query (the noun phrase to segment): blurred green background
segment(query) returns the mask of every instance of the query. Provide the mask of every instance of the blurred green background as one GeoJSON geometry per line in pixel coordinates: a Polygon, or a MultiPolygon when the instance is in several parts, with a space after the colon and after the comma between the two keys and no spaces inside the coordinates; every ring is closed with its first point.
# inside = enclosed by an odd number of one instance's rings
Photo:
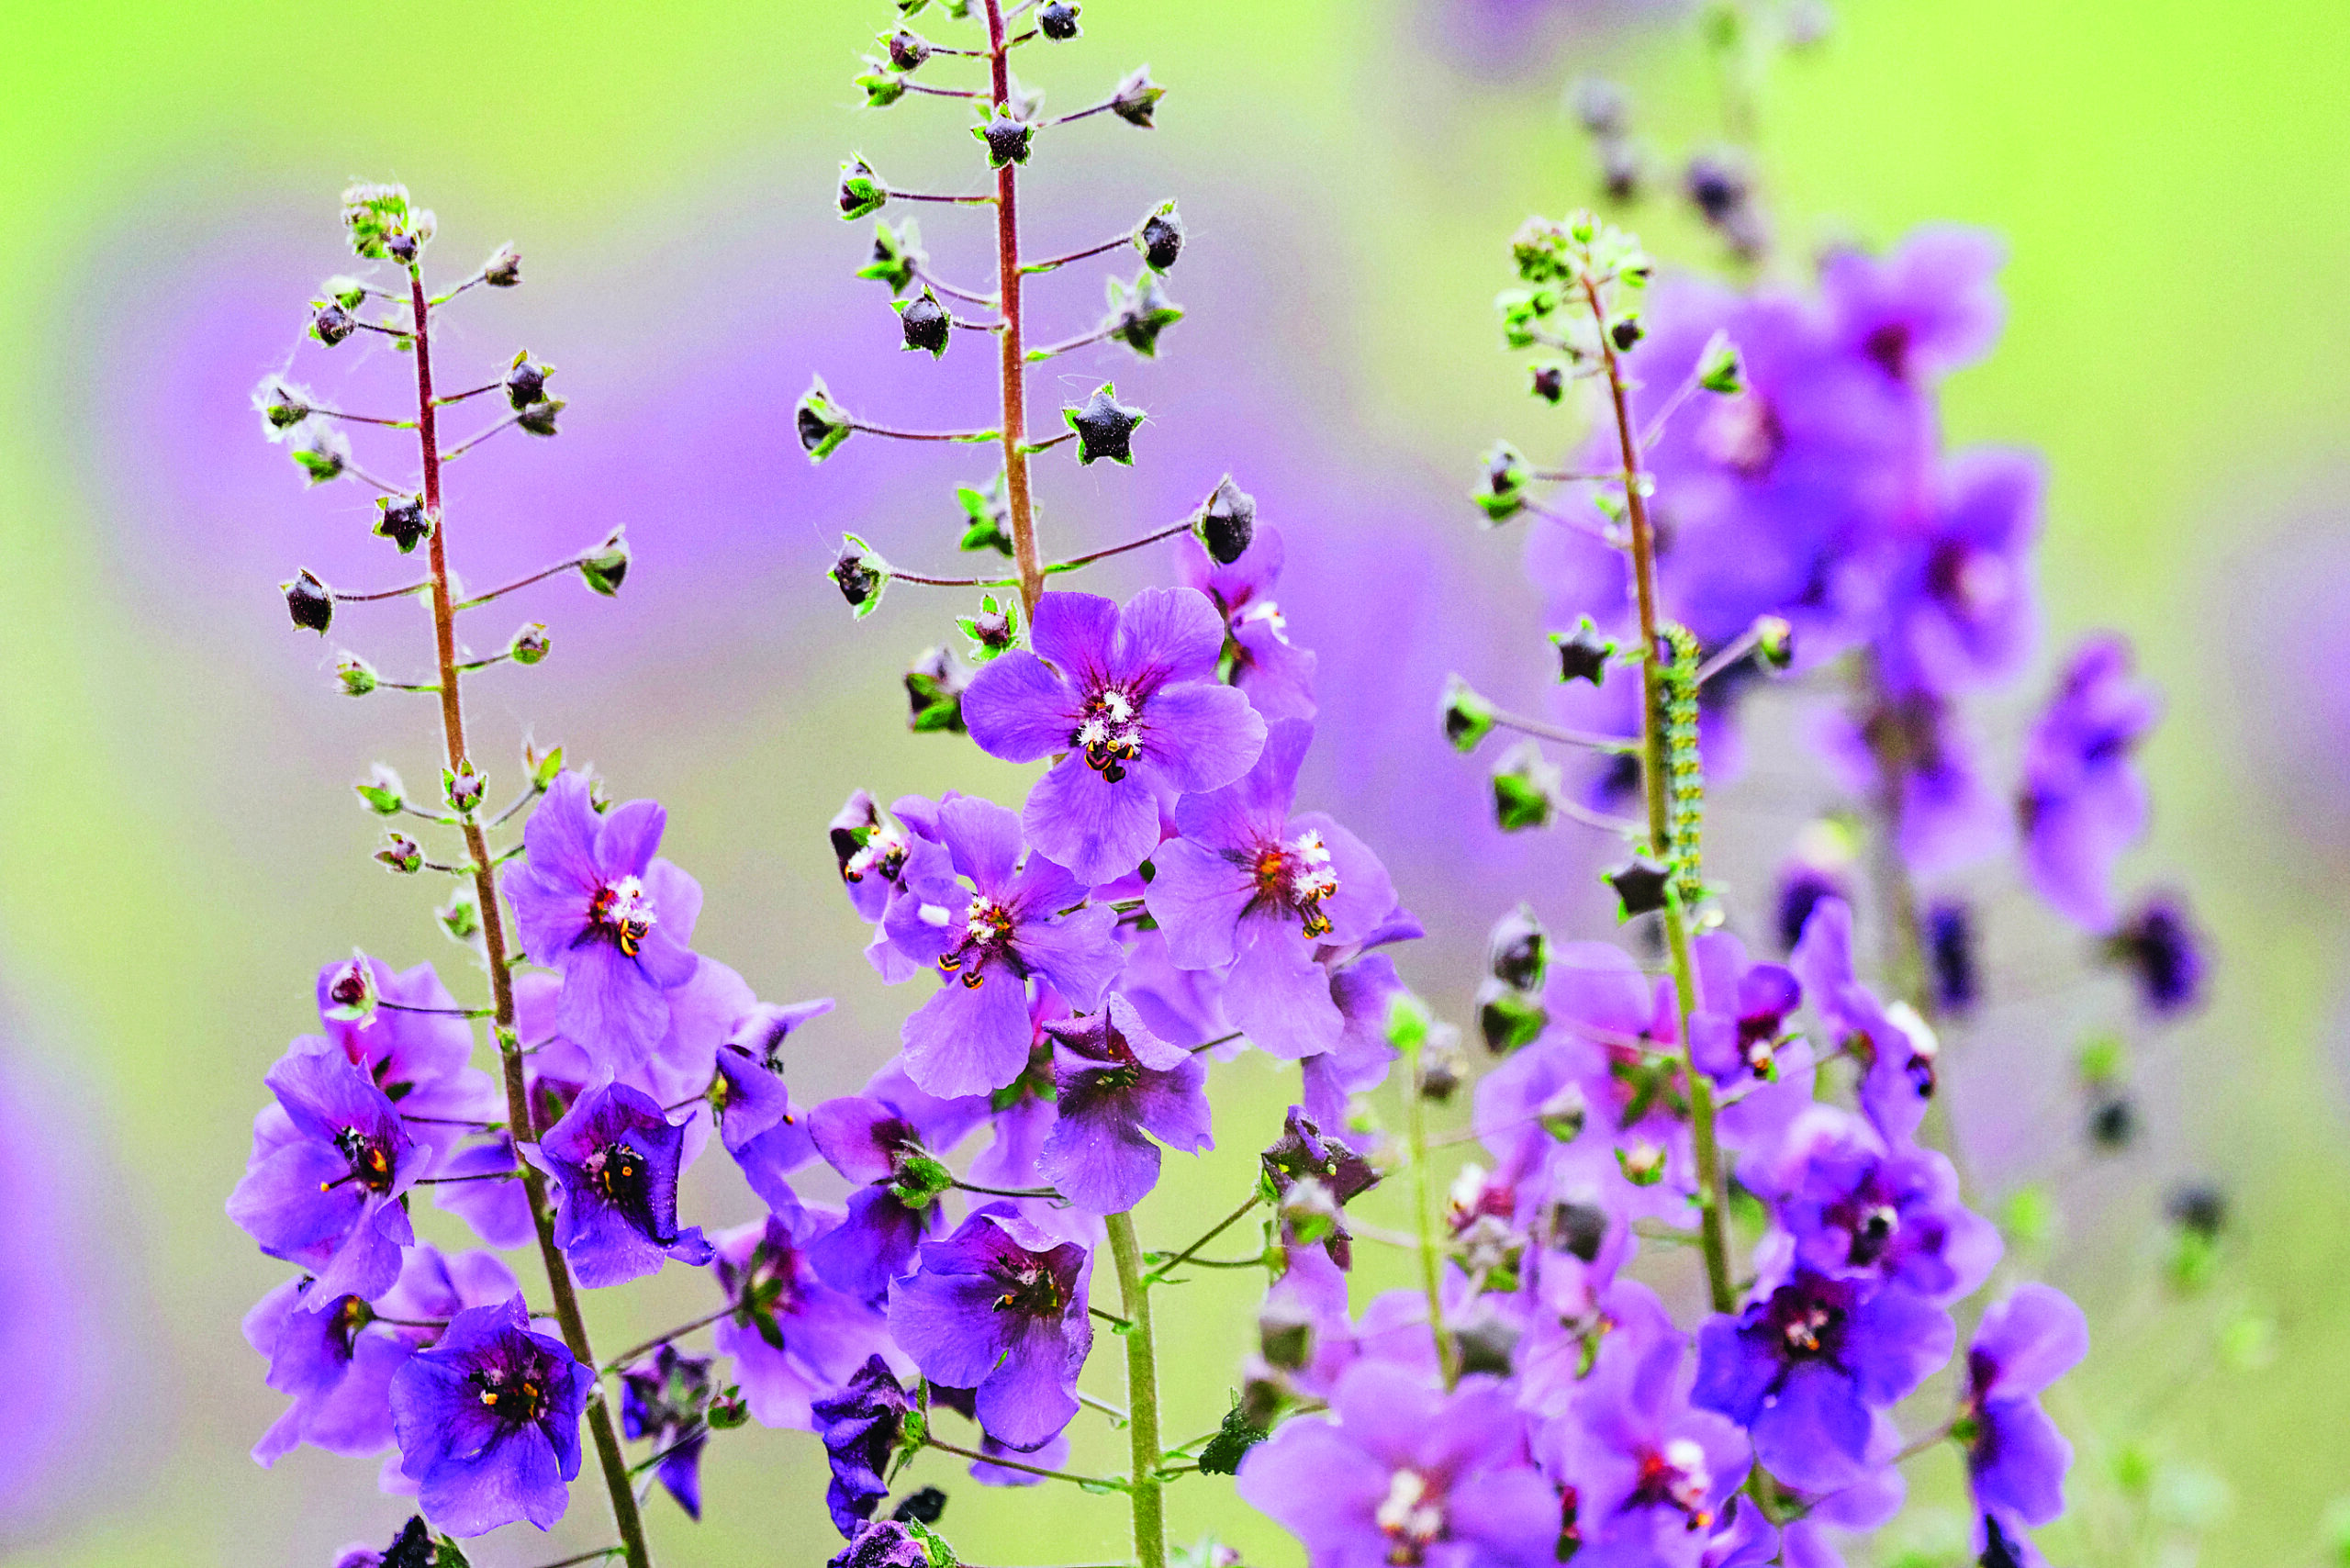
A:
{"type": "MultiPolygon", "coordinates": [[[[271,584],[353,504],[304,497],[241,402],[295,338],[308,289],[341,264],[332,199],[349,177],[400,178],[442,216],[445,266],[521,239],[525,338],[484,308],[483,354],[525,342],[641,415],[568,427],[657,498],[669,465],[716,488],[689,522],[640,500],[634,607],[552,599],[559,657],[476,707],[494,757],[529,724],[673,809],[670,852],[710,890],[699,942],[776,999],[837,991],[845,1007],[800,1098],[852,1087],[883,1055],[905,1005],[864,974],[819,829],[846,789],[1017,788],[1017,775],[903,731],[891,676],[925,634],[902,601],[852,634],[820,579],[824,536],[909,505],[880,465],[809,499],[787,415],[808,372],[872,361],[890,339],[876,297],[837,288],[860,242],[825,215],[835,161],[860,145],[909,182],[968,177],[950,111],[852,112],[854,54],[890,17],[882,3],[12,6],[0,76],[0,959],[7,1045],[51,1083],[80,1147],[84,1241],[107,1252],[106,1367],[12,1367],[88,1387],[95,1439],[15,1560],[50,1564],[323,1565],[345,1540],[386,1538],[406,1510],[374,1492],[372,1464],[305,1451],[263,1473],[244,1453],[277,1409],[235,1321],[278,1274],[222,1217],[266,1064],[309,1020],[309,975],[355,941],[397,963],[448,960],[417,890],[379,880],[345,786],[380,755],[429,779],[423,714],[330,697],[315,648],[285,635],[271,584]],[[773,322],[838,297],[863,313],[811,321],[798,358],[720,375],[773,322]]],[[[2176,1470],[2148,1526],[2105,1484],[2050,1546],[2060,1562],[2172,1561],[2197,1522],[2206,1562],[2317,1562],[2323,1510],[2350,1483],[2335,1428],[2350,1382],[2350,1196],[2338,969],[2345,947],[2343,740],[2318,732],[2311,691],[2344,680],[2276,610],[2341,572],[2350,268],[2350,15],[2338,0],[2241,5],[1843,0],[1830,40],[1778,73],[1762,123],[1771,191],[1792,249],[1844,234],[1884,244],[1927,218],[1991,226],[2011,245],[2006,342],[1949,392],[1951,435],[2038,444],[2054,468],[2043,587],[2054,641],[2098,624],[2129,631],[2172,709],[2150,752],[2158,828],[2132,873],[2190,886],[2224,951],[2211,1012],[2140,1051],[2148,1147],[2082,1182],[2034,1264],[2085,1299],[2101,1335],[2067,1418],[2086,1442],[2139,1439],[2176,1470]],[[2239,1212],[2221,1279],[2196,1303],[2163,1302],[2158,1191],[2186,1170],[2219,1175],[2239,1212]],[[2247,1311],[2277,1330],[2266,1372],[2209,1371],[2214,1328],[2247,1311]]],[[[1480,534],[1460,498],[1472,454],[1497,431],[1539,440],[1488,314],[1510,228],[1589,198],[1590,166],[1558,95],[1583,70],[1623,75],[1661,149],[1707,139],[1717,106],[1689,25],[1676,14],[1367,0],[1091,0],[1083,50],[1029,63],[1066,109],[1143,59],[1172,90],[1154,138],[1113,136],[1033,185],[1113,225],[1175,191],[1195,228],[1177,297],[1226,324],[1189,361],[1181,328],[1154,412],[1206,484],[1225,462],[1205,437],[1278,439],[1272,463],[1300,478],[1282,526],[1372,611],[1398,572],[1442,560],[1448,584],[1516,583],[1516,542],[1480,534]],[[1354,533],[1344,496],[1384,496],[1384,532],[1354,533]]],[[[712,1446],[705,1525],[653,1506],[665,1562],[798,1566],[832,1554],[812,1440],[753,1430],[712,1446]]],[[[1405,973],[1457,1015],[1483,923],[1512,895],[1518,846],[1472,822],[1394,854],[1405,895],[1444,924],[1405,973]],[[1474,898],[1435,885],[1456,862],[1483,879],[1474,898]]],[[[985,1495],[964,1484],[945,1525],[976,1562],[1107,1562],[1124,1530],[1114,1500],[985,1495]]],[[[1214,1424],[1247,1327],[1244,1293],[1207,1283],[1166,1305],[1175,1436],[1214,1424]]],[[[1177,1243],[1243,1188],[1251,1140],[1227,1133],[1223,1154],[1169,1172],[1151,1240],[1177,1243]]],[[[1218,1529],[1267,1565],[1295,1558],[1215,1484],[1186,1484],[1171,1505],[1180,1537],[1218,1529]]],[[[604,1342],[699,1308],[675,1270],[655,1290],[595,1304],[604,1342]]],[[[2037,1055],[2022,1079],[2062,1095],[2069,1025],[2025,1007],[1999,1016],[2037,1055]]],[[[505,1568],[597,1544],[591,1494],[554,1542],[496,1537],[476,1561],[505,1568]]],[[[1706,241],[1663,200],[1635,217],[1668,261],[1708,263],[1706,241]]],[[[1253,1060],[1237,1070],[1227,1128],[1278,1115],[1280,1085],[1253,1060]]],[[[1092,474],[1054,479],[1066,515],[1123,503],[1092,474]]],[[[1408,808],[1414,781],[1373,770],[1331,790],[1408,808]]],[[[1532,622],[1495,617],[1492,669],[1527,665],[1532,622]]],[[[1995,1185],[2079,1175],[2062,1148],[1994,1173],[1995,1185]]],[[[1371,693],[1422,734],[1435,688],[1371,693]]],[[[387,617],[366,645],[387,668],[416,647],[387,617]]],[[[1109,1467],[1121,1439],[1092,1427],[1073,1463],[1109,1467]]],[[[509,453],[521,505],[549,457],[509,453]]],[[[574,543],[621,518],[556,519],[574,543]]]]}

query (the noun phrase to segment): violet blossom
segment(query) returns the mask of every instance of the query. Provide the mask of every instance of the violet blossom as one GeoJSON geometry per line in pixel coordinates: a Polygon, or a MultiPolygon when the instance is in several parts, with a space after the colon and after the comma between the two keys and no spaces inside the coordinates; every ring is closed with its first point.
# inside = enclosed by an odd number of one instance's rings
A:
{"type": "Polygon", "coordinates": [[[554,1174],[561,1193],[554,1234],[580,1283],[595,1289],[657,1272],[667,1258],[698,1266],[710,1260],[712,1249],[699,1226],[678,1227],[677,1193],[686,1128],[668,1121],[661,1106],[639,1090],[609,1082],[584,1094],[535,1147],[536,1161],[554,1174]]]}
{"type": "Polygon", "coordinates": [[[1132,1209],[1157,1183],[1162,1157],[1153,1137],[1176,1149],[1195,1153],[1213,1148],[1205,1066],[1192,1053],[1152,1035],[1125,998],[1113,992],[1097,1014],[1045,1025],[1052,1039],[1058,1114],[1036,1156],[1036,1168],[1077,1209],[1105,1215],[1132,1209]]]}
{"type": "Polygon", "coordinates": [[[2031,655],[2037,627],[2031,577],[2031,553],[2038,535],[2044,472],[2036,454],[1985,447],[1964,453],[1950,461],[1938,481],[1924,535],[1908,543],[1890,588],[1887,629],[1876,644],[1880,679],[1896,691],[1930,689],[1945,693],[2012,677],[2031,655]]]}
{"type": "Polygon", "coordinates": [[[1023,819],[1031,843],[1069,871],[1080,888],[1100,885],[1134,870],[1158,846],[1160,799],[1220,789],[1249,769],[1264,742],[1265,723],[1241,692],[1214,682],[1225,623],[1206,597],[1191,588],[1149,588],[1123,607],[1100,595],[1048,593],[1035,606],[1029,649],[1010,650],[983,666],[963,697],[963,714],[975,742],[990,754],[1016,763],[1059,757],[1029,794],[1023,819]]]}
{"type": "Polygon", "coordinates": [[[810,1243],[840,1223],[838,1212],[811,1207],[789,1218],[776,1214],[719,1236],[713,1265],[717,1281],[736,1309],[716,1325],[714,1338],[719,1353],[731,1357],[753,1419],[768,1428],[810,1428],[811,1401],[822,1391],[836,1385],[885,1342],[882,1315],[857,1296],[822,1282],[810,1258],[810,1243]]]}
{"type": "Polygon", "coordinates": [[[2025,1529],[2048,1524],[2064,1512],[2063,1482],[2072,1458],[2072,1447],[2038,1403],[2037,1394],[2084,1358],[2089,1345],[2087,1322],[2078,1306],[2052,1286],[2028,1282],[1986,1311],[1968,1354],[1965,1388],[1955,1432],[1966,1448],[1968,1477],[1982,1526],[1977,1549],[1986,1553],[1996,1534],[2021,1543],[2025,1529]]]}
{"type": "Polygon", "coordinates": [[[834,1526],[844,1537],[856,1539],[889,1489],[887,1476],[904,1436],[907,1419],[916,1407],[883,1357],[876,1353],[832,1393],[812,1402],[814,1426],[825,1448],[832,1473],[825,1498],[834,1526]]]}
{"type": "Polygon", "coordinates": [[[1315,961],[1319,948],[1360,944],[1396,910],[1395,891],[1382,863],[1354,835],[1320,812],[1291,816],[1299,766],[1313,738],[1313,726],[1302,720],[1283,720],[1270,728],[1261,755],[1242,779],[1212,792],[1186,795],[1175,808],[1181,837],[1160,847],[1145,902],[1166,936],[1169,956],[1177,967],[1192,969],[1225,969],[1223,1009],[1259,1048],[1294,1060],[1333,1048],[1346,1027],[1326,969],[1315,961]]]}
{"type": "Polygon", "coordinates": [[[469,1308],[455,1315],[435,1346],[412,1357],[392,1380],[390,1397],[403,1474],[417,1483],[424,1515],[453,1536],[471,1537],[522,1518],[545,1530],[562,1518],[581,1461],[579,1425],[585,1403],[596,1382],[594,1370],[577,1361],[560,1338],[533,1330],[520,1294],[502,1304],[469,1308]]]}
{"type": "Polygon", "coordinates": [[[1815,908],[1790,962],[1834,1047],[1856,1057],[1863,1070],[1858,1094],[1862,1109],[1889,1145],[1907,1141],[1922,1122],[1927,1103],[1937,1091],[1939,1044],[1930,1027],[1905,1002],[1884,1003],[1854,977],[1852,910],[1841,899],[1822,899],[1815,908]]]}
{"type": "Polygon", "coordinates": [[[622,1372],[621,1423],[624,1439],[653,1443],[659,1459],[654,1474],[689,1518],[699,1519],[701,1514],[699,1464],[709,1430],[705,1416],[713,1390],[711,1358],[685,1355],[665,1342],[645,1361],[622,1372]]]}
{"type": "Polygon", "coordinates": [[[1223,659],[1231,684],[1242,691],[1268,723],[1289,718],[1313,720],[1317,711],[1314,689],[1317,661],[1315,652],[1292,645],[1286,634],[1286,622],[1270,593],[1281,572],[1285,552],[1280,531],[1269,524],[1257,524],[1248,547],[1229,564],[1217,564],[1193,534],[1186,534],[1178,546],[1180,569],[1186,585],[1206,595],[1224,619],[1225,635],[1223,659]]]}
{"type": "Polygon", "coordinates": [[[1946,1305],[1977,1289],[1998,1261],[2003,1248],[1996,1226],[1963,1205],[1956,1170],[1941,1153],[1911,1145],[1888,1146],[1867,1122],[1834,1105],[1815,1104],[1791,1126],[1767,1186],[1781,1230],[1766,1241],[1760,1272],[1773,1283],[1791,1266],[1835,1277],[1875,1280],[1902,1287],[1936,1305],[1946,1305]]]}
{"type": "Polygon", "coordinates": [[[783,1080],[779,1050],[793,1028],[831,1010],[834,1002],[826,999],[787,1006],[762,1004],[744,1016],[717,1050],[709,1096],[718,1121],[722,1142],[743,1171],[751,1188],[775,1213],[788,1216],[798,1211],[800,1202],[786,1178],[817,1157],[805,1110],[795,1110],[783,1080]]]}
{"type": "Polygon", "coordinates": [[[694,879],[655,855],[666,813],[655,801],[632,801],[599,816],[584,772],[559,775],[525,827],[526,860],[505,882],[526,947],[535,960],[562,973],[556,1021],[561,1033],[585,1048],[598,1064],[618,1074],[638,1064],[658,1043],[669,1025],[669,993],[693,978],[697,960],[688,946],[702,899],[694,879]]]}
{"type": "Polygon", "coordinates": [[[2160,716],[2160,701],[2132,673],[2131,651],[2120,637],[2103,636],[2089,640],[2070,658],[2054,696],[2034,724],[2028,740],[2018,811],[2023,832],[2025,869],[2033,887],[2053,908],[2086,929],[2102,934],[2115,924],[2110,876],[2120,857],[2144,831],[2149,812],[2145,782],[2134,761],[2134,749],[2160,716]]]}
{"type": "Polygon", "coordinates": [[[2154,1018],[2172,1018],[2192,1011],[2203,1001],[2209,970],[2208,939],[2198,928],[2184,899],[2173,894],[2158,893],[2146,897],[2106,938],[2103,948],[2108,961],[2124,969],[2134,981],[2142,1008],[2154,1018]]]}
{"type": "Polygon", "coordinates": [[[896,1276],[912,1267],[918,1244],[943,1223],[938,1202],[949,1181],[948,1172],[926,1144],[924,1127],[895,1103],[867,1095],[837,1098],[817,1106],[811,1115],[811,1133],[818,1150],[840,1175],[863,1185],[849,1194],[845,1221],[814,1240],[809,1253],[817,1274],[834,1287],[864,1299],[878,1298],[896,1276]]]}

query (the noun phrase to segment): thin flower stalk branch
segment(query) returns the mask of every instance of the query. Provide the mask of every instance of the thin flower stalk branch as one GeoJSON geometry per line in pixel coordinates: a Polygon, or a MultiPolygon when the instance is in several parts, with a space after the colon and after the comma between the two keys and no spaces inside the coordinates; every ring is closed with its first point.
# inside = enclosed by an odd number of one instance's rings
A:
{"type": "Polygon", "coordinates": [[[1004,1456],[989,1454],[932,1436],[925,1436],[924,1446],[962,1458],[1047,1479],[1068,1481],[1090,1488],[1119,1488],[1123,1484],[1115,1480],[1084,1475],[1039,1466],[1004,1456]]]}
{"type": "MultiPolygon", "coordinates": [[[[441,459],[431,352],[430,310],[420,268],[409,266],[409,286],[417,330],[414,340],[419,444],[426,513],[434,524],[428,541],[436,657],[442,676],[440,699],[446,767],[458,775],[471,770],[457,659],[454,601],[447,556],[448,527],[442,489],[441,459]]],[[[498,1046],[509,1124],[519,1143],[537,1138],[515,1026],[516,1006],[495,866],[482,825],[467,821],[462,831],[471,857],[484,951],[493,992],[494,1035],[498,1046]]],[[[526,1162],[520,1174],[557,1319],[571,1354],[586,1366],[597,1365],[566,1260],[555,1241],[554,1216],[543,1174],[526,1162]]],[[[610,1404],[599,1398],[589,1401],[585,1413],[630,1568],[651,1568],[652,1559],[610,1404]]]]}
{"type": "Polygon", "coordinates": [[[731,1302],[727,1306],[688,1321],[632,1347],[609,1360],[599,1370],[601,1375],[610,1375],[624,1369],[664,1346],[687,1334],[719,1322],[735,1315],[737,1308],[731,1302]]]}
{"type": "Polygon", "coordinates": [[[1133,234],[1131,230],[1106,241],[1057,256],[1026,263],[1021,270],[1030,274],[1042,274],[1094,256],[1105,253],[1133,243],[1133,234]]]}
{"type": "Polygon", "coordinates": [[[329,588],[331,598],[339,603],[375,602],[413,596],[429,589],[431,585],[430,577],[392,588],[364,592],[352,592],[329,588]]]}
{"type": "Polygon", "coordinates": [[[1255,1209],[1262,1200],[1261,1193],[1252,1191],[1250,1196],[1241,1204],[1198,1238],[1170,1259],[1153,1267],[1145,1283],[1161,1282],[1177,1268],[1193,1260],[1196,1253],[1255,1209]]]}
{"type": "Polygon", "coordinates": [[[478,608],[521,588],[561,574],[576,569],[593,555],[591,552],[565,560],[483,593],[460,600],[452,607],[458,611],[478,608]]]}
{"type": "Polygon", "coordinates": [[[1056,575],[1075,570],[1098,561],[1158,543],[1190,532],[1192,526],[1192,520],[1186,520],[1125,543],[1054,563],[1045,568],[1047,575],[1056,575]]]}
{"type": "Polygon", "coordinates": [[[967,289],[946,281],[923,267],[915,267],[913,276],[937,293],[949,296],[972,304],[994,307],[998,302],[999,296],[967,289]]]}
{"type": "Polygon", "coordinates": [[[846,420],[848,428],[869,434],[900,440],[921,442],[979,443],[995,439],[1002,433],[995,428],[948,431],[915,431],[878,425],[864,420],[846,420]]]}
{"type": "Polygon", "coordinates": [[[520,423],[524,415],[514,411],[491,425],[451,447],[441,454],[441,461],[444,463],[453,461],[498,433],[520,423]]]}

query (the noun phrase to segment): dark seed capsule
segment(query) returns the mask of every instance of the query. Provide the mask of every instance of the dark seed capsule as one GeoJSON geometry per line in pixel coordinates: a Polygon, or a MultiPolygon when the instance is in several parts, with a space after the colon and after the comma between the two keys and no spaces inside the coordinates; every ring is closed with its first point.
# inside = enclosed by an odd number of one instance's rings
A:
{"type": "Polygon", "coordinates": [[[302,569],[297,577],[282,586],[290,617],[297,629],[308,630],[322,635],[329,630],[333,613],[333,598],[325,584],[308,569],[302,569]]]}
{"type": "Polygon", "coordinates": [[[1055,41],[1066,41],[1078,37],[1080,31],[1079,6],[1068,0],[1052,0],[1037,13],[1037,27],[1046,39],[1055,41]]]}

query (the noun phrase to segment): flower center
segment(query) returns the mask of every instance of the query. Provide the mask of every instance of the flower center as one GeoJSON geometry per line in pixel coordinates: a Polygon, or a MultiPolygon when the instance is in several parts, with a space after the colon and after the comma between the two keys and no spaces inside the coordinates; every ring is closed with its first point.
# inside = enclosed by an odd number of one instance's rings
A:
{"type": "Polygon", "coordinates": [[[1797,1305],[1781,1324],[1781,1333],[1787,1354],[1799,1359],[1818,1358],[1825,1354],[1842,1316],[1838,1309],[1826,1304],[1809,1303],[1797,1305]]]}
{"type": "Polygon", "coordinates": [[[908,851],[908,846],[901,836],[884,827],[876,827],[863,845],[841,861],[841,872],[845,882],[860,882],[867,873],[878,874],[884,881],[896,881],[908,851]]]}
{"type": "Polygon", "coordinates": [[[953,947],[940,957],[937,963],[943,974],[960,973],[964,986],[975,989],[983,982],[987,961],[1009,945],[1016,924],[1009,911],[1000,903],[975,898],[968,908],[964,932],[953,947]]]}
{"type": "Polygon", "coordinates": [[[1319,937],[1332,930],[1332,922],[1321,905],[1339,890],[1331,855],[1319,834],[1309,830],[1286,845],[1273,843],[1260,847],[1252,868],[1259,896],[1299,914],[1305,936],[1319,937]]]}
{"type": "Polygon", "coordinates": [[[647,1207],[649,1167],[644,1156],[626,1143],[616,1143],[594,1149],[582,1164],[596,1190],[610,1204],[632,1215],[647,1207]]]}
{"type": "Polygon", "coordinates": [[[1859,1266],[1874,1265],[1884,1254],[1899,1228],[1899,1214],[1891,1204],[1879,1204],[1864,1211],[1852,1229],[1849,1260],[1859,1266]]]}
{"type": "Polygon", "coordinates": [[[1752,480],[1764,476],[1773,466],[1784,444],[1784,434],[1770,402],[1751,391],[1740,397],[1718,401],[1697,431],[1696,442],[1704,456],[1752,480]]]}
{"type": "Polygon", "coordinates": [[[355,1181],[371,1193],[386,1193],[394,1183],[395,1167],[391,1153],[382,1141],[354,1129],[349,1126],[338,1133],[335,1142],[350,1164],[349,1173],[342,1178],[319,1184],[321,1193],[355,1181]]]}
{"type": "Polygon", "coordinates": [[[998,1275],[1006,1287],[994,1303],[995,1309],[1037,1318],[1058,1317],[1069,1305],[1069,1295],[1053,1271],[1040,1264],[1027,1263],[998,1275]]]}
{"type": "Polygon", "coordinates": [[[1071,745],[1083,752],[1089,766],[1101,774],[1106,782],[1115,783],[1126,777],[1125,764],[1136,761],[1142,754],[1141,700],[1136,696],[1118,687],[1106,687],[1089,697],[1080,712],[1079,724],[1071,735],[1071,745]]]}
{"type": "Polygon", "coordinates": [[[1955,542],[1946,542],[1936,550],[1929,566],[1929,582],[1936,597],[1946,601],[1964,613],[1978,616],[1996,611],[2006,604],[2014,591],[2014,574],[2008,563],[1997,554],[1955,542]]]}
{"type": "Polygon", "coordinates": [[[1441,1494],[1433,1494],[1427,1479],[1415,1470],[1398,1470],[1392,1474],[1388,1493],[1373,1514],[1378,1529],[1393,1541],[1386,1562],[1401,1566],[1423,1562],[1426,1547],[1446,1534],[1446,1519],[1441,1494]]]}
{"type": "Polygon", "coordinates": [[[1672,1506],[1685,1516],[1689,1531],[1709,1529],[1713,1517],[1706,1503],[1712,1483],[1702,1445],[1690,1439],[1678,1439],[1668,1441],[1662,1450],[1647,1450],[1640,1457],[1639,1481],[1632,1500],[1636,1505],[1672,1506]]]}
{"type": "Polygon", "coordinates": [[[591,929],[603,933],[615,942],[623,954],[633,958],[658,918],[640,878],[629,875],[598,889],[588,911],[591,929]]]}
{"type": "Polygon", "coordinates": [[[544,1386],[531,1373],[513,1375],[500,1370],[486,1370],[474,1374],[480,1402],[501,1421],[519,1426],[537,1422],[545,1412],[548,1404],[544,1386]]]}

